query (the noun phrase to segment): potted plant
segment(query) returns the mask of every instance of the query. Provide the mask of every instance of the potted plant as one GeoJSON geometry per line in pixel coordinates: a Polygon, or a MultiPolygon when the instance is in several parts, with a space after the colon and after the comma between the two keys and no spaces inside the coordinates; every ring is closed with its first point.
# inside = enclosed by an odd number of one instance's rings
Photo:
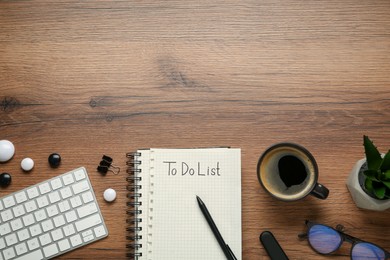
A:
{"type": "Polygon", "coordinates": [[[350,174],[347,182],[347,186],[356,205],[361,208],[373,210],[384,210],[390,207],[390,150],[385,154],[381,154],[371,140],[366,135],[363,138],[366,157],[358,161],[353,168],[350,174]]]}

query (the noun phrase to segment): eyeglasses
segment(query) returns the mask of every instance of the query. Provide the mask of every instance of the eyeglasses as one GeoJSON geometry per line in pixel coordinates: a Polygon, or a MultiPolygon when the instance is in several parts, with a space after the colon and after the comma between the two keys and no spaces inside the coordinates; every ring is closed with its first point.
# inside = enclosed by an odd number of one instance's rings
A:
{"type": "Polygon", "coordinates": [[[308,232],[304,234],[299,234],[298,237],[303,238],[307,238],[311,247],[317,252],[321,254],[329,254],[339,249],[344,241],[352,243],[351,254],[351,260],[360,260],[373,259],[382,260],[390,258],[390,253],[382,248],[376,245],[359,239],[344,233],[343,231],[344,227],[341,225],[337,225],[335,229],[331,227],[325,225],[319,224],[312,222],[306,220],[306,224],[308,228],[308,232]]]}

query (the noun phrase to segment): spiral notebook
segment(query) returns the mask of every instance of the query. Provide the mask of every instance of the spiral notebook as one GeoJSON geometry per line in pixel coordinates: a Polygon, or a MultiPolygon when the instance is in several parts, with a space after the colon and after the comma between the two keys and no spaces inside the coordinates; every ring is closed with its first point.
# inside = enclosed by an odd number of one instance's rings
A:
{"type": "Polygon", "coordinates": [[[199,148],[194,149],[143,149],[127,154],[128,160],[128,212],[128,257],[136,259],[168,259],[172,260],[193,259],[225,259],[224,254],[197,203],[196,196],[200,196],[207,206],[222,236],[234,253],[237,259],[241,259],[242,250],[241,239],[241,150],[234,148],[199,148]]]}

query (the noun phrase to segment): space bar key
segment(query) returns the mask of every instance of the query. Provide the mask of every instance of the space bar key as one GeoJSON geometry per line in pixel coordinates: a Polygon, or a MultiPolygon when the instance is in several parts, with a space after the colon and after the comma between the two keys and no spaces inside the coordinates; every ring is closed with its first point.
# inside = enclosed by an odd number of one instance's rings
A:
{"type": "Polygon", "coordinates": [[[17,258],[12,259],[14,260],[21,260],[42,259],[44,258],[41,250],[37,250],[32,252],[31,252],[27,254],[21,256],[17,258]]]}
{"type": "Polygon", "coordinates": [[[79,232],[92,227],[101,223],[102,222],[101,218],[99,214],[94,214],[75,223],[77,231],[79,232]]]}

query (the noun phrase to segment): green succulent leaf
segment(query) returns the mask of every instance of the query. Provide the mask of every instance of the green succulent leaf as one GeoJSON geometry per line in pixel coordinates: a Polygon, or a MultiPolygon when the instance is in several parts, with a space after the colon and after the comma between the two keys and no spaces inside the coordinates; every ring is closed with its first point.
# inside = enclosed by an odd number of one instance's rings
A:
{"type": "Polygon", "coordinates": [[[364,185],[367,191],[369,192],[373,192],[373,181],[371,179],[367,178],[365,179],[365,183],[364,185]]]}
{"type": "Polygon", "coordinates": [[[378,186],[380,187],[375,187],[373,191],[373,192],[377,198],[382,199],[385,197],[386,187],[384,186],[378,186]]]}
{"type": "Polygon", "coordinates": [[[374,181],[379,181],[377,177],[378,175],[378,171],[372,170],[365,170],[364,173],[365,176],[370,179],[374,181]]]}
{"type": "Polygon", "coordinates": [[[383,160],[378,150],[373,143],[368,137],[364,135],[364,146],[367,162],[368,169],[373,170],[378,170],[380,167],[382,163],[382,159],[383,160]]]}
{"type": "Polygon", "coordinates": [[[390,170],[390,151],[388,151],[385,155],[383,159],[382,163],[380,167],[381,171],[384,172],[390,170]]]}
{"type": "Polygon", "coordinates": [[[389,180],[390,182],[390,170],[388,170],[383,173],[384,175],[385,180],[389,180]]]}
{"type": "Polygon", "coordinates": [[[383,184],[389,189],[390,189],[390,181],[382,181],[383,184]]]}

